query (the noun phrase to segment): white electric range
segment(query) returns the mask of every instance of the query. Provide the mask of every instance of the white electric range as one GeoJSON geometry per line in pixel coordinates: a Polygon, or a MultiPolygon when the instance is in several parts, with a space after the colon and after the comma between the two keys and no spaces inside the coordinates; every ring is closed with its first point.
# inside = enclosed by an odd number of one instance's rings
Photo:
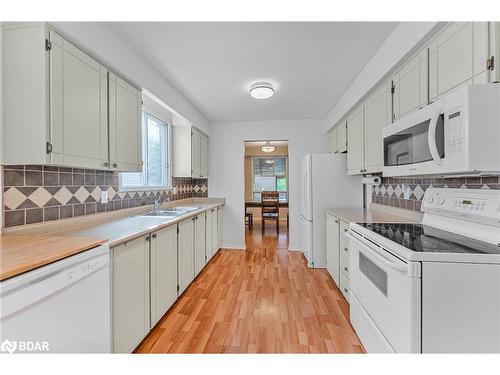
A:
{"type": "Polygon", "coordinates": [[[476,189],[445,189],[429,188],[425,194],[422,206],[424,213],[422,224],[378,223],[360,224],[350,223],[350,321],[368,352],[405,353],[500,353],[500,190],[476,189]]]}

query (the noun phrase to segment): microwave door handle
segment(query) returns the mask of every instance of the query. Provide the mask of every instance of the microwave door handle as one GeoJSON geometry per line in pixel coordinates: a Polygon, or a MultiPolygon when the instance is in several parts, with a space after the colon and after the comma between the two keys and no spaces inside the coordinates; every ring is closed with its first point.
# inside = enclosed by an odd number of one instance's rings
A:
{"type": "Polygon", "coordinates": [[[437,149],[436,138],[436,134],[437,124],[439,120],[439,117],[441,113],[441,109],[439,107],[435,112],[433,116],[431,117],[428,134],[428,143],[431,155],[433,159],[438,165],[442,165],[442,160],[437,149]]]}

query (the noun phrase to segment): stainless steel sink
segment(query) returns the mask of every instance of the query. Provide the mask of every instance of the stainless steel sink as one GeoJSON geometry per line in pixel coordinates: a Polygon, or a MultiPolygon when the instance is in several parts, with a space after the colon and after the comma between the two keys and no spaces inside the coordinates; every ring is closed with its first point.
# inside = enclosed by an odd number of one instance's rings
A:
{"type": "Polygon", "coordinates": [[[196,210],[201,209],[201,207],[187,206],[181,206],[183,207],[179,207],[175,208],[186,212],[191,212],[196,210]]]}
{"type": "Polygon", "coordinates": [[[158,210],[160,211],[151,211],[141,215],[139,216],[155,216],[169,218],[175,218],[185,212],[176,213],[176,214],[162,210],[158,210]]]}

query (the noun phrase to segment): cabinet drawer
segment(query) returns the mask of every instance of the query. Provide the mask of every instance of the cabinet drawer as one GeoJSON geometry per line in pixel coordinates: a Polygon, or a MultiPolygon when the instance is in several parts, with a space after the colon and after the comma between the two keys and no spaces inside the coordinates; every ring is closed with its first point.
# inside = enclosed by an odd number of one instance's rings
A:
{"type": "Polygon", "coordinates": [[[345,275],[348,279],[349,277],[349,255],[348,251],[346,252],[344,248],[341,249],[340,260],[340,265],[341,273],[345,275]]]}
{"type": "Polygon", "coordinates": [[[340,289],[342,293],[348,302],[349,302],[349,279],[342,273],[341,272],[340,279],[340,289]]]}

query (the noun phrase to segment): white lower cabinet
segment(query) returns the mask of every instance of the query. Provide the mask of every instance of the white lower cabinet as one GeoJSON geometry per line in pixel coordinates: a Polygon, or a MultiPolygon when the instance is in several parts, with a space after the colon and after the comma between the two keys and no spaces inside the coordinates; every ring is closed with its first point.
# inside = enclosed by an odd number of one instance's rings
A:
{"type": "Polygon", "coordinates": [[[175,302],[178,296],[177,291],[177,227],[174,225],[151,234],[150,256],[151,298],[151,328],[155,326],[161,318],[175,302]]]}
{"type": "Polygon", "coordinates": [[[339,219],[329,214],[326,214],[326,223],[327,227],[326,234],[326,241],[327,269],[334,281],[338,287],[340,285],[339,276],[340,269],[339,248],[339,219]]]}
{"type": "Polygon", "coordinates": [[[220,249],[222,247],[223,235],[223,206],[218,206],[217,209],[217,246],[216,251],[220,249]]]}
{"type": "Polygon", "coordinates": [[[218,249],[222,232],[222,207],[217,207],[180,222],[179,224],[169,226],[112,248],[112,263],[113,353],[131,353],[149,332],[160,320],[199,273],[208,261],[218,249]]]}
{"type": "Polygon", "coordinates": [[[131,353],[150,330],[150,278],[149,243],[147,237],[142,237],[112,248],[113,316],[113,352],[118,353],[131,353]]]}
{"type": "Polygon", "coordinates": [[[349,303],[349,242],[347,236],[349,225],[349,223],[330,214],[326,214],[326,220],[327,230],[326,235],[327,257],[327,270],[346,299],[349,303]]]}
{"type": "Polygon", "coordinates": [[[217,251],[217,233],[218,235],[217,226],[217,211],[215,208],[206,212],[206,244],[207,262],[214,256],[217,251]]]}
{"type": "Polygon", "coordinates": [[[194,259],[194,263],[195,275],[199,274],[205,265],[207,260],[206,249],[206,217],[205,213],[195,216],[194,229],[194,238],[195,236],[194,245],[194,252],[195,254],[194,259]]]}
{"type": "Polygon", "coordinates": [[[195,275],[194,260],[194,217],[183,221],[178,224],[178,274],[179,296],[194,279],[195,275]]]}

